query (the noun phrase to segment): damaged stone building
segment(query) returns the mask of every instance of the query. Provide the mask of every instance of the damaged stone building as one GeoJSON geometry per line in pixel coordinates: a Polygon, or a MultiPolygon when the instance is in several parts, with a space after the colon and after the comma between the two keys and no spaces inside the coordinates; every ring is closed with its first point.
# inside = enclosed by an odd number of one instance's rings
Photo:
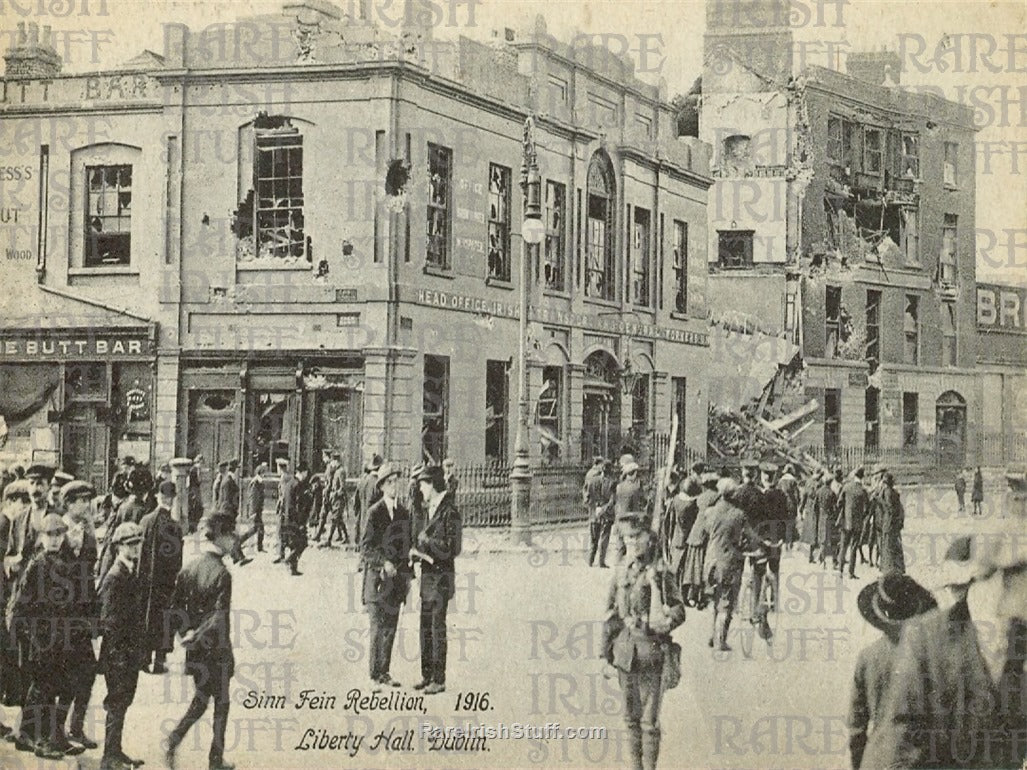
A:
{"type": "Polygon", "coordinates": [[[900,57],[885,50],[847,55],[847,73],[816,66],[800,66],[786,4],[776,0],[752,0],[745,15],[725,12],[732,4],[708,2],[704,73],[694,89],[700,136],[714,147],[709,213],[709,300],[714,324],[779,338],[795,345],[796,357],[779,363],[778,375],[757,389],[757,399],[745,405],[803,445],[837,458],[852,450],[923,465],[971,463],[980,450],[980,396],[973,370],[977,350],[974,317],[975,255],[974,125],[972,108],[902,87],[900,57]]]}
{"type": "MultiPolygon", "coordinates": [[[[679,414],[682,444],[701,452],[707,422],[706,219],[708,148],[695,138],[678,137],[666,90],[637,79],[630,60],[584,38],[565,43],[550,36],[541,18],[527,32],[500,31],[490,43],[433,37],[438,4],[407,1],[402,21],[385,24],[368,1],[341,8],[321,0],[302,0],[271,14],[195,29],[165,24],[163,52],[146,52],[115,71],[62,77],[58,61],[45,73],[21,69],[32,52],[19,48],[4,79],[0,119],[19,149],[7,162],[27,170],[21,187],[26,296],[61,294],[90,324],[106,323],[142,336],[125,362],[100,357],[81,421],[106,425],[88,446],[76,444],[51,393],[26,393],[17,410],[20,451],[36,451],[44,426],[52,435],[44,443],[56,463],[91,465],[91,478],[103,485],[117,456],[129,448],[144,460],[203,453],[206,466],[238,456],[244,473],[283,457],[318,465],[324,449],[338,450],[355,473],[372,451],[408,463],[452,455],[463,465],[511,460],[516,422],[522,204],[519,182],[527,116],[534,115],[545,237],[531,266],[528,369],[532,454],[537,461],[574,462],[595,452],[614,453],[626,439],[645,446],[679,414]],[[125,389],[144,389],[147,409],[126,410],[140,398],[125,389]],[[134,433],[115,420],[134,414],[134,433]]],[[[25,334],[52,335],[28,314],[25,334]]],[[[1,365],[36,365],[25,353],[1,365]]]]}

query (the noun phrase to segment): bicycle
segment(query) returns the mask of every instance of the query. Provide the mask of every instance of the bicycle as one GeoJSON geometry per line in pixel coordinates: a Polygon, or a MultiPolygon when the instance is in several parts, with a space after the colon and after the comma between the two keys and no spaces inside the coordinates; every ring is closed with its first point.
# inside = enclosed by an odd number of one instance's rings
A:
{"type": "Polygon", "coordinates": [[[769,645],[777,630],[779,619],[779,574],[765,570],[759,598],[755,594],[756,566],[770,563],[767,549],[778,548],[783,544],[780,540],[775,543],[765,543],[764,548],[744,552],[745,562],[741,591],[735,609],[735,614],[744,614],[738,628],[743,655],[747,658],[751,657],[754,637],[759,634],[769,645]],[[768,615],[772,615],[772,622],[768,621],[768,615]]]}

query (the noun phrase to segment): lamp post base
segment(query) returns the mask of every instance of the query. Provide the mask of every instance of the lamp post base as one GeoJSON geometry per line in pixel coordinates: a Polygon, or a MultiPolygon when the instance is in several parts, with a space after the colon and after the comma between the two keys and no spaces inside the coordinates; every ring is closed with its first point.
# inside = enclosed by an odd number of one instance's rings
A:
{"type": "Polygon", "coordinates": [[[531,545],[530,508],[530,501],[532,476],[529,461],[525,458],[518,458],[515,462],[510,476],[511,486],[511,519],[510,536],[514,544],[527,546],[531,545]]]}

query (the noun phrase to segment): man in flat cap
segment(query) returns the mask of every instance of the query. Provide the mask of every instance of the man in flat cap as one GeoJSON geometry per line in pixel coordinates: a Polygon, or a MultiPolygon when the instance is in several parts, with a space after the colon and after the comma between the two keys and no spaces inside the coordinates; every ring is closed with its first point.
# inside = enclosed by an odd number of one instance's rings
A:
{"type": "Polygon", "coordinates": [[[290,482],[283,491],[283,514],[280,518],[284,521],[284,547],[287,551],[284,561],[293,576],[302,575],[298,568],[299,559],[308,545],[307,526],[313,502],[308,481],[309,472],[306,464],[300,463],[290,482]]]}
{"type": "Polygon", "coordinates": [[[622,519],[629,512],[645,515],[647,506],[647,500],[639,478],[641,469],[637,462],[631,460],[621,466],[621,479],[615,490],[615,521],[613,528],[615,547],[618,563],[623,560],[625,553],[625,545],[620,532],[620,526],[615,522],[622,519]]]}
{"type": "Polygon", "coordinates": [[[154,511],[144,516],[140,525],[142,534],[142,546],[139,561],[139,573],[144,596],[144,626],[148,665],[151,652],[153,657],[149,672],[155,674],[166,673],[165,659],[172,646],[166,616],[169,610],[176,579],[183,563],[183,534],[181,526],[173,517],[172,510],[176,494],[175,482],[169,480],[162,483],[158,493],[158,506],[154,511]]]}
{"type": "Polygon", "coordinates": [[[103,704],[106,711],[106,726],[101,770],[121,770],[142,763],[128,757],[122,750],[122,735],[126,714],[134,699],[140,669],[148,657],[144,638],[144,593],[136,568],[140,555],[143,537],[141,526],[131,522],[125,522],[119,526],[111,538],[115,552],[115,560],[100,586],[100,626],[102,637],[98,667],[105,677],[107,694],[103,704]]]}
{"type": "Polygon", "coordinates": [[[208,757],[209,770],[233,770],[234,766],[224,762],[224,749],[230,702],[230,680],[234,673],[234,656],[232,647],[231,618],[232,577],[222,560],[233,550],[237,541],[234,521],[228,516],[216,514],[205,521],[205,540],[199,556],[184,567],[178,575],[172,601],[172,621],[186,651],[185,671],[194,681],[194,696],[183,717],[171,733],[164,747],[164,758],[168,767],[174,768],[177,750],[188,731],[205,712],[210,701],[214,701],[213,734],[208,757]]]}
{"type": "Polygon", "coordinates": [[[409,553],[411,545],[411,519],[408,511],[398,500],[400,469],[389,462],[384,462],[377,471],[377,482],[383,496],[368,511],[361,543],[361,557],[363,564],[363,598],[370,620],[370,676],[373,686],[400,687],[390,674],[391,654],[401,606],[405,602],[412,574],[409,563],[409,553]]]}
{"type": "Polygon", "coordinates": [[[37,463],[29,466],[26,471],[25,477],[29,484],[32,501],[32,507],[28,514],[21,523],[23,531],[22,546],[23,557],[26,563],[30,560],[36,548],[38,535],[43,517],[49,513],[57,512],[50,499],[50,491],[54,470],[52,466],[37,463]]]}
{"type": "Polygon", "coordinates": [[[239,461],[233,458],[227,464],[219,489],[217,511],[229,516],[234,520],[238,519],[240,494],[237,472],[239,461]]]}
{"type": "Polygon", "coordinates": [[[68,578],[65,562],[60,553],[68,527],[57,513],[48,513],[42,517],[39,532],[40,548],[31,559],[13,598],[9,613],[11,630],[23,643],[25,667],[29,682],[19,734],[15,742],[19,750],[33,750],[38,757],[45,759],[60,759],[66,754],[80,753],[83,748],[70,744],[64,733],[63,721],[58,715],[58,698],[71,672],[68,646],[65,642],[68,636],[71,599],[70,592],[66,590],[68,578]]]}
{"type": "Polygon", "coordinates": [[[355,542],[359,544],[362,540],[362,522],[373,504],[377,502],[381,495],[377,482],[377,471],[383,462],[383,458],[375,452],[365,470],[365,474],[357,484],[356,496],[354,508],[354,534],[355,542]]]}
{"type": "Polygon", "coordinates": [[[762,638],[768,639],[770,635],[770,627],[766,620],[768,608],[763,599],[762,585],[764,580],[770,580],[774,601],[777,601],[780,582],[780,572],[781,554],[791,519],[788,500],[784,492],[775,485],[778,467],[774,462],[764,461],[759,464],[760,478],[760,490],[763,497],[763,516],[756,528],[763,542],[767,558],[766,564],[758,562],[754,565],[754,574],[756,579],[755,594],[758,600],[756,616],[760,623],[758,630],[762,638]]]}
{"type": "Polygon", "coordinates": [[[64,486],[61,491],[65,523],[68,528],[60,553],[67,565],[72,595],[72,614],[74,618],[68,641],[71,673],[59,698],[60,718],[64,718],[70,710],[69,739],[87,749],[97,748],[97,743],[84,732],[85,719],[97,668],[92,642],[96,634],[99,606],[94,580],[94,570],[98,555],[98,546],[92,527],[92,501],[95,496],[95,489],[84,481],[72,481],[64,486]]]}

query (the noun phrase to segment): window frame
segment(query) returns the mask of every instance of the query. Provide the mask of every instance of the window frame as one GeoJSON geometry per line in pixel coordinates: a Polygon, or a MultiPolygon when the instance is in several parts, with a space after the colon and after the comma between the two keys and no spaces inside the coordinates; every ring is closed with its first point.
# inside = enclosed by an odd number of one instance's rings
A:
{"type": "Polygon", "coordinates": [[[841,445],[841,389],[830,388],[824,390],[824,419],[823,423],[824,433],[823,439],[825,452],[830,455],[836,454],[839,450],[841,445]],[[833,404],[834,408],[829,411],[829,404],[833,404]]]}
{"type": "Polygon", "coordinates": [[[83,165],[84,179],[83,200],[84,204],[82,266],[91,269],[123,269],[132,267],[132,190],[134,182],[134,171],[132,163],[87,163],[83,165]],[[112,239],[128,242],[124,249],[125,257],[107,261],[98,255],[98,243],[99,239],[112,239]],[[103,201],[112,194],[117,207],[115,215],[93,210],[94,195],[99,195],[99,201],[103,201]],[[122,213],[121,197],[125,189],[121,184],[121,175],[126,168],[129,178],[127,189],[128,199],[127,214],[122,213]],[[118,223],[118,229],[114,231],[101,229],[93,230],[92,225],[94,220],[100,220],[101,225],[106,221],[113,219],[118,223]],[[94,191],[92,187],[92,177],[95,172],[102,172],[101,189],[94,191]],[[107,187],[108,171],[114,171],[117,182],[112,192],[107,187]]]}
{"type": "Polygon", "coordinates": [[[939,278],[942,284],[956,284],[958,279],[958,264],[957,260],[958,240],[958,215],[946,213],[943,215],[941,251],[939,258],[939,278]]]}
{"type": "MultiPolygon", "coordinates": [[[[310,261],[309,242],[305,227],[305,199],[303,191],[303,134],[285,118],[282,127],[253,127],[253,159],[252,180],[253,200],[252,216],[253,259],[310,261]],[[287,253],[262,253],[263,240],[262,233],[268,233],[267,241],[272,241],[274,232],[286,229],[290,232],[285,246],[287,253]],[[286,160],[286,174],[278,175],[278,155],[284,155],[286,160]],[[300,170],[298,176],[290,173],[296,153],[298,153],[300,170]],[[268,164],[271,174],[263,175],[263,157],[269,157],[268,164]],[[294,195],[291,182],[298,177],[299,182],[298,196],[294,195]],[[283,185],[288,194],[283,197],[277,195],[283,185]],[[288,203],[283,207],[277,205],[280,199],[288,203]],[[278,220],[273,224],[267,224],[265,220],[278,220]],[[296,244],[300,253],[293,253],[296,244]],[[292,236],[295,232],[299,233],[298,239],[292,236]],[[287,215],[283,218],[276,216],[283,213],[287,215]],[[261,194],[269,189],[270,195],[261,194]],[[273,201],[273,205],[267,205],[266,201],[273,201]]],[[[270,247],[272,251],[283,247],[282,243],[270,247]]]]}
{"type": "Polygon", "coordinates": [[[428,181],[428,193],[426,205],[426,223],[425,268],[449,272],[453,269],[451,242],[452,238],[453,194],[452,186],[453,168],[453,150],[445,146],[429,142],[427,167],[428,181]],[[436,160],[442,162],[440,177],[441,183],[445,185],[443,192],[443,200],[435,200],[432,184],[437,172],[432,162],[436,160]],[[433,232],[433,222],[440,228],[433,232]]]}
{"type": "Polygon", "coordinates": [[[688,223],[682,220],[672,219],[674,243],[672,254],[673,262],[675,293],[674,312],[683,315],[688,315],[688,223]]]}
{"type": "Polygon", "coordinates": [[[881,176],[884,170],[885,130],[876,126],[864,126],[863,133],[863,165],[862,172],[871,176],[881,176]],[[876,148],[872,148],[868,138],[872,135],[877,135],[876,148]],[[872,168],[872,161],[876,157],[876,168],[872,168]]]}
{"type": "Polygon", "coordinates": [[[841,336],[842,326],[842,288],[838,286],[827,284],[825,288],[824,316],[825,320],[825,343],[824,350],[826,358],[839,358],[839,348],[842,342],[841,336]],[[835,337],[833,349],[831,347],[831,336],[833,330],[835,337]],[[833,316],[830,309],[833,303],[835,307],[833,316]],[[832,303],[832,297],[836,297],[838,302],[832,303]]]}
{"type": "Polygon", "coordinates": [[[868,289],[866,293],[865,317],[866,359],[871,375],[877,370],[880,364],[880,325],[881,307],[883,299],[883,293],[877,289],[868,289]]]}
{"type": "Polygon", "coordinates": [[[586,181],[585,200],[585,298],[610,302],[615,301],[618,295],[618,281],[617,258],[614,242],[616,234],[617,210],[616,181],[606,155],[596,152],[590,162],[586,181]],[[593,201],[604,206],[601,218],[593,216],[593,201]]]}
{"type": "Polygon", "coordinates": [[[440,444],[438,457],[431,458],[439,465],[448,452],[448,435],[452,382],[450,356],[425,353],[423,358],[421,447],[422,457],[428,452],[428,434],[436,431],[430,429],[429,420],[438,420],[441,424],[441,438],[436,443],[440,444]],[[431,395],[438,395],[440,403],[438,411],[428,411],[425,407],[425,402],[431,395]],[[441,383],[437,394],[429,390],[429,383],[441,379],[441,383]],[[429,359],[433,368],[438,368],[438,375],[433,371],[429,378],[429,359]]]}
{"type": "Polygon", "coordinates": [[[959,178],[958,175],[958,159],[959,145],[955,142],[945,141],[943,144],[943,186],[951,188],[957,187],[959,178]]]}
{"type": "Polygon", "coordinates": [[[751,269],[754,265],[753,257],[755,230],[718,230],[718,268],[726,270],[738,270],[751,269]],[[739,240],[744,244],[742,261],[729,263],[724,260],[724,244],[731,239],[739,240]]]}
{"type": "Polygon", "coordinates": [[[566,376],[563,365],[547,365],[542,368],[542,375],[543,387],[536,400],[535,418],[537,426],[547,428],[559,441],[563,441],[564,422],[563,418],[566,376]],[[551,393],[547,385],[551,380],[555,382],[555,393],[551,393]]]}
{"type": "Polygon", "coordinates": [[[865,391],[864,398],[864,419],[865,423],[864,440],[864,450],[871,452],[877,451],[880,446],[880,390],[872,386],[868,386],[865,391]]]}
{"type": "Polygon", "coordinates": [[[488,192],[486,222],[486,275],[489,280],[509,283],[512,277],[511,233],[512,213],[512,172],[510,168],[496,163],[490,163],[488,175],[488,192]],[[494,250],[493,243],[495,239],[499,250],[494,250]]]}
{"type": "Polygon", "coordinates": [[[920,149],[919,134],[916,132],[905,131],[900,133],[900,157],[901,167],[898,171],[897,175],[903,178],[920,179],[920,149]],[[912,140],[913,151],[908,153],[907,149],[907,140],[912,140]],[[912,176],[906,176],[907,167],[912,169],[912,176]]]}
{"type": "Polygon", "coordinates": [[[542,255],[543,269],[542,280],[547,291],[565,292],[567,288],[566,268],[567,262],[566,236],[567,228],[567,186],[561,182],[547,179],[544,194],[544,213],[546,230],[542,255]]]}
{"type": "Polygon", "coordinates": [[[901,412],[902,444],[902,449],[916,449],[919,442],[919,394],[915,392],[904,392],[902,394],[901,412]],[[908,408],[911,403],[913,408],[908,408]]]}
{"type": "Polygon", "coordinates": [[[652,271],[651,267],[652,213],[646,208],[634,206],[631,218],[630,276],[631,280],[630,302],[633,306],[652,308],[652,271]]]}
{"type": "Polygon", "coordinates": [[[905,299],[903,330],[904,335],[903,362],[908,365],[919,365],[920,359],[920,326],[921,322],[920,315],[920,299],[918,295],[906,294],[905,299]],[[912,340],[913,346],[912,351],[909,346],[912,340]],[[913,312],[910,312],[911,307],[913,312]]]}
{"type": "Polygon", "coordinates": [[[958,316],[955,303],[951,302],[941,302],[942,321],[941,325],[942,337],[942,365],[946,367],[958,367],[958,316]]]}
{"type": "Polygon", "coordinates": [[[508,360],[490,360],[486,360],[485,389],[485,410],[486,414],[485,431],[485,456],[487,460],[505,465],[508,459],[509,447],[510,389],[509,384],[510,364],[508,360]],[[489,425],[489,409],[496,406],[501,407],[501,411],[495,413],[494,418],[498,423],[498,427],[489,425]],[[490,454],[490,441],[499,445],[499,454],[490,454]],[[494,377],[501,378],[500,393],[495,393],[494,377]],[[490,430],[495,430],[499,437],[490,436],[490,430]]]}

